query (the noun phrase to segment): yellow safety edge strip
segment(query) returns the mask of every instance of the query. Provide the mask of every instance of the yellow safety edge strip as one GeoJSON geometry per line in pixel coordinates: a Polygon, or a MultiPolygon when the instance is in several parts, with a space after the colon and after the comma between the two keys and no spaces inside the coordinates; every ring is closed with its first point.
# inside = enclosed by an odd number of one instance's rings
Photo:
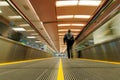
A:
{"type": "Polygon", "coordinates": [[[120,64],[120,62],[115,62],[109,61],[97,60],[90,59],[80,58],[81,60],[85,60],[98,62],[108,63],[113,64],[120,64]]]}
{"type": "Polygon", "coordinates": [[[44,58],[40,59],[36,59],[28,60],[20,61],[10,62],[0,63],[0,67],[1,66],[7,65],[20,63],[29,62],[41,60],[52,59],[50,58],[44,58]]]}
{"type": "Polygon", "coordinates": [[[63,70],[62,67],[62,62],[60,58],[59,65],[59,69],[58,67],[59,71],[58,69],[58,75],[57,80],[64,80],[63,70]]]}

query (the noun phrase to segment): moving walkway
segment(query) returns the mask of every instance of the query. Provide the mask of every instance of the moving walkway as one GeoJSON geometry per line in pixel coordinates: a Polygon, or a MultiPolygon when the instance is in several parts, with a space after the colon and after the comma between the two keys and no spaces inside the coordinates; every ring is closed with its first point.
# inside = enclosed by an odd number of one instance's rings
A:
{"type": "Polygon", "coordinates": [[[45,58],[47,59],[42,59],[23,61],[16,62],[10,63],[4,63],[0,65],[0,80],[119,80],[120,70],[120,63],[115,63],[95,61],[83,59],[76,59],[58,58],[45,58]],[[62,69],[62,72],[59,73],[59,70],[62,69]],[[60,76],[61,78],[63,74],[63,78],[61,79],[59,79],[60,76]],[[60,59],[61,61],[61,66],[60,63],[60,59]]]}

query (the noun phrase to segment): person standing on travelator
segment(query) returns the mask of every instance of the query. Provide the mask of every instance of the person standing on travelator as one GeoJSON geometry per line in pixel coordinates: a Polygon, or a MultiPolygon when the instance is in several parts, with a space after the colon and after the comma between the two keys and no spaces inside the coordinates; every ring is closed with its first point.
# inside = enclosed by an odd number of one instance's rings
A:
{"type": "Polygon", "coordinates": [[[68,58],[72,58],[72,46],[74,42],[74,38],[71,32],[71,30],[67,30],[69,31],[64,35],[64,44],[68,45],[67,46],[67,50],[68,58]]]}

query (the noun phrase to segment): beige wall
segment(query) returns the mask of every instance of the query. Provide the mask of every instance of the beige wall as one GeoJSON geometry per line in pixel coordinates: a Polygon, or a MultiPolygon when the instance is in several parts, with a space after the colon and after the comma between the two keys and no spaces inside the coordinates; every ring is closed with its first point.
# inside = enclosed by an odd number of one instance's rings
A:
{"type": "Polygon", "coordinates": [[[3,38],[4,37],[0,37],[0,62],[7,62],[12,61],[23,60],[28,59],[43,58],[50,57],[53,55],[40,50],[26,46],[11,40],[3,38]]]}
{"type": "Polygon", "coordinates": [[[103,25],[93,33],[94,43],[96,44],[111,40],[117,38],[119,38],[120,36],[120,13],[118,14],[110,20],[103,25]]]}

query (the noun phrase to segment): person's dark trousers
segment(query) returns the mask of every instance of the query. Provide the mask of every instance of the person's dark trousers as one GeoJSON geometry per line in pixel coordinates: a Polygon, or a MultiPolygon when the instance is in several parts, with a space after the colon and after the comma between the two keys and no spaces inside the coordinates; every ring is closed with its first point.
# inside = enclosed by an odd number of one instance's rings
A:
{"type": "Polygon", "coordinates": [[[72,54],[72,46],[68,45],[67,44],[67,48],[68,58],[71,58],[72,54]]]}

